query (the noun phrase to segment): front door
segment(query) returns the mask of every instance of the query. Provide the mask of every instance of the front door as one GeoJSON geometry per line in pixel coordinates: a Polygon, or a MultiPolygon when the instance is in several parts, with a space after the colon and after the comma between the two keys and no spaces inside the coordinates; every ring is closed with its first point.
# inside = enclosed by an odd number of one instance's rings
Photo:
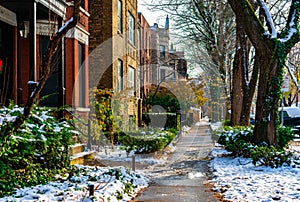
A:
{"type": "MultiPolygon", "coordinates": [[[[61,53],[59,50],[53,57],[51,67],[51,74],[43,88],[41,92],[41,103],[43,106],[52,107],[60,107],[59,105],[60,101],[59,103],[60,81],[59,83],[61,68],[61,53]]],[[[41,56],[44,56],[45,53],[47,49],[48,45],[50,41],[49,36],[40,36],[40,50],[41,56]]],[[[43,70],[43,57],[42,57],[41,58],[41,63],[42,65],[41,70],[43,70]]]]}

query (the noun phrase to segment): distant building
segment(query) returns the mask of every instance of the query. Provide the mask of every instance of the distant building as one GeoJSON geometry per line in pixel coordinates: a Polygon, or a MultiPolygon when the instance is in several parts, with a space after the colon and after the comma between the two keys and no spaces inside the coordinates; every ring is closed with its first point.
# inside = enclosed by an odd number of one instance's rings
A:
{"type": "Polygon", "coordinates": [[[185,58],[185,54],[184,51],[175,51],[177,50],[173,48],[173,44],[171,44],[171,47],[169,51],[169,57],[170,59],[169,64],[176,73],[175,76],[175,81],[184,79],[183,80],[187,79],[187,62],[185,58]]]}
{"type": "MultiPolygon", "coordinates": [[[[151,87],[156,87],[161,86],[161,88],[166,88],[167,82],[176,82],[183,79],[185,80],[187,75],[187,62],[185,59],[184,51],[176,51],[173,47],[173,45],[170,46],[169,26],[169,19],[167,15],[164,27],[159,27],[157,23],[150,27],[142,13],[139,13],[139,58],[139,72],[140,94],[140,104],[144,100],[148,99],[151,87]]],[[[139,124],[142,124],[142,112],[148,112],[150,106],[144,104],[143,111],[139,113],[139,124]]]]}
{"type": "Polygon", "coordinates": [[[155,23],[151,28],[152,32],[151,34],[152,38],[151,43],[151,48],[152,52],[151,53],[152,75],[152,80],[153,84],[158,84],[162,82],[168,81],[172,81],[176,82],[179,79],[185,79],[187,75],[187,63],[185,59],[184,52],[182,51],[176,51],[173,47],[173,45],[170,46],[169,27],[169,19],[167,15],[165,22],[165,27],[161,28],[155,23]]]}
{"type": "Polygon", "coordinates": [[[139,87],[140,91],[139,100],[139,105],[138,110],[139,108],[138,119],[138,124],[141,125],[142,123],[142,99],[146,97],[148,95],[152,82],[152,74],[151,53],[151,42],[152,38],[151,35],[152,31],[150,28],[150,26],[145,18],[142,13],[138,13],[139,25],[139,79],[139,87]]]}
{"type": "Polygon", "coordinates": [[[159,83],[167,81],[173,81],[175,82],[179,79],[185,79],[187,75],[187,62],[185,59],[184,51],[177,51],[174,49],[172,43],[170,47],[169,26],[169,19],[167,15],[165,22],[165,27],[161,28],[156,23],[148,29],[149,25],[144,17],[140,12],[139,16],[140,30],[139,29],[140,37],[140,74],[141,96],[143,99],[146,95],[148,90],[152,84],[158,85],[159,83]]]}

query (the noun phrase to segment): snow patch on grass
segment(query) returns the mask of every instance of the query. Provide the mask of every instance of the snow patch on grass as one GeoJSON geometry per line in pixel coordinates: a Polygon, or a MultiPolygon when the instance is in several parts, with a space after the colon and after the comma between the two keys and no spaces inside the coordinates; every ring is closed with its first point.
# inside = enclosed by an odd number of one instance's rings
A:
{"type": "Polygon", "coordinates": [[[61,201],[129,201],[142,189],[148,186],[148,179],[141,174],[127,170],[123,167],[114,168],[106,167],[83,166],[77,165],[77,167],[80,171],[80,173],[66,179],[61,179],[60,181],[50,182],[44,185],[40,185],[31,187],[26,187],[21,189],[17,189],[15,194],[11,196],[0,198],[0,201],[13,201],[17,202],[30,201],[44,201],[44,202],[61,201]],[[89,196],[89,186],[94,185],[94,196],[89,196]]]}

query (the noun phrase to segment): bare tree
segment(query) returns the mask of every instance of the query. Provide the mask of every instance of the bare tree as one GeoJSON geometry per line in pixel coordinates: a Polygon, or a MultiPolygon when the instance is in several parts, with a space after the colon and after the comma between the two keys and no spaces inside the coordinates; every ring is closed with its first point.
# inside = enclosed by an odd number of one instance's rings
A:
{"type": "Polygon", "coordinates": [[[224,104],[219,100],[225,100],[227,112],[230,108],[230,85],[231,80],[230,73],[232,57],[234,50],[234,41],[235,31],[234,16],[227,1],[217,0],[162,0],[160,1],[152,1],[153,5],[149,5],[150,8],[167,12],[170,16],[171,21],[175,23],[174,25],[177,32],[178,43],[183,44],[193,49],[192,60],[206,72],[207,80],[207,84],[210,90],[212,111],[212,121],[220,121],[222,117],[220,106],[224,104]]]}

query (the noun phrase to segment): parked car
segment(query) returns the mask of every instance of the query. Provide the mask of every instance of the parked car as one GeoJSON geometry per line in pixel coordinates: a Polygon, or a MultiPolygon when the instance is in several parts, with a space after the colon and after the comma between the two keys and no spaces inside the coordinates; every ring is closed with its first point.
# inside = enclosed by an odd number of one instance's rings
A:
{"type": "Polygon", "coordinates": [[[278,109],[280,110],[279,111],[280,121],[281,122],[283,118],[283,125],[286,126],[291,126],[295,132],[295,133],[299,134],[300,132],[300,109],[297,107],[282,107],[278,109]]]}
{"type": "Polygon", "coordinates": [[[255,114],[250,114],[250,124],[253,125],[255,124],[255,114]]]}
{"type": "Polygon", "coordinates": [[[255,114],[250,114],[250,124],[253,125],[255,124],[255,114]]]}

